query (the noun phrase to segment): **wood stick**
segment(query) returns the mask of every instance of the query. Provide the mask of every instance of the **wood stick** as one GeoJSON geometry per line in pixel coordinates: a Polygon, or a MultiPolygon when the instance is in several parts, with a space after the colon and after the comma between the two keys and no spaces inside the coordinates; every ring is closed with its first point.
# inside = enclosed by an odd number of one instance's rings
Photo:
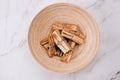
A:
{"type": "Polygon", "coordinates": [[[52,29],[55,30],[60,30],[67,29],[75,31],[77,31],[77,25],[73,24],[65,23],[56,22],[52,24],[52,29]]]}
{"type": "Polygon", "coordinates": [[[77,31],[78,27],[77,29],[77,25],[73,24],[65,23],[63,23],[64,28],[62,29],[68,29],[73,31],[77,31]]]}
{"type": "Polygon", "coordinates": [[[83,39],[78,36],[76,36],[76,35],[69,32],[69,30],[63,30],[61,35],[64,37],[65,37],[72,40],[73,41],[79,44],[82,44],[83,43],[83,39]]]}
{"type": "Polygon", "coordinates": [[[69,31],[72,33],[78,36],[83,39],[87,38],[86,37],[86,36],[82,34],[77,31],[69,31]]]}
{"type": "Polygon", "coordinates": [[[61,57],[63,54],[60,50],[56,50],[55,54],[53,55],[61,57]]]}
{"type": "Polygon", "coordinates": [[[71,50],[74,49],[74,48],[76,44],[76,43],[70,40],[69,42],[68,42],[71,48],[71,50]]]}
{"type": "Polygon", "coordinates": [[[47,51],[49,47],[48,38],[46,36],[46,38],[40,41],[40,45],[42,45],[47,51]]]}
{"type": "Polygon", "coordinates": [[[48,55],[49,57],[53,57],[56,51],[54,47],[53,48],[49,48],[48,51],[48,55]]]}
{"type": "Polygon", "coordinates": [[[67,62],[67,64],[70,60],[72,56],[72,51],[67,52],[65,55],[64,53],[62,57],[61,58],[62,63],[63,62],[67,62]]]}
{"type": "Polygon", "coordinates": [[[48,43],[48,38],[47,37],[45,38],[39,42],[41,43],[39,44],[43,45],[48,43]]]}
{"type": "Polygon", "coordinates": [[[54,40],[56,44],[64,54],[70,50],[70,46],[68,44],[60,34],[61,33],[57,30],[56,29],[53,33],[54,37],[54,40]]]}

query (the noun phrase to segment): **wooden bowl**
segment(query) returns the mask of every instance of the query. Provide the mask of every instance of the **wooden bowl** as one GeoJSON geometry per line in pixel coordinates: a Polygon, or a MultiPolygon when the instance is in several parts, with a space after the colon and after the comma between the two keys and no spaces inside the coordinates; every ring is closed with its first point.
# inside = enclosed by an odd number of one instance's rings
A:
{"type": "Polygon", "coordinates": [[[55,72],[64,73],[69,73],[77,71],[83,68],[91,62],[95,56],[99,45],[99,34],[98,27],[95,20],[83,9],[79,7],[72,4],[66,3],[58,3],[49,6],[45,8],[36,15],[31,24],[29,29],[28,36],[28,41],[29,47],[31,51],[32,54],[39,64],[48,69],[55,72]],[[57,57],[49,58],[46,51],[40,44],[40,40],[41,40],[47,36],[50,32],[51,26],[51,24],[56,21],[58,21],[63,22],[76,24],[80,27],[80,31],[86,35],[85,43],[79,46],[74,50],[72,58],[70,62],[68,63],[61,62],[59,57],[57,57]]]}

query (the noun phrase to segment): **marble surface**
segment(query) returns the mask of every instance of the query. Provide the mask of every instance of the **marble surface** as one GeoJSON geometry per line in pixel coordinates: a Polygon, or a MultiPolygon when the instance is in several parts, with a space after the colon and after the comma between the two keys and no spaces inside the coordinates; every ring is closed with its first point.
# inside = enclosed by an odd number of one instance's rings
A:
{"type": "Polygon", "coordinates": [[[47,79],[54,80],[120,80],[120,0],[0,0],[0,80],[49,80],[47,79]],[[85,9],[94,17],[98,24],[100,32],[100,46],[96,56],[92,63],[85,68],[79,71],[69,74],[61,74],[52,72],[47,70],[40,66],[32,56],[29,50],[27,42],[27,38],[29,26],[32,20],[37,13],[44,8],[49,5],[54,3],[58,3],[59,2],[66,2],[75,4],[85,9]]]}

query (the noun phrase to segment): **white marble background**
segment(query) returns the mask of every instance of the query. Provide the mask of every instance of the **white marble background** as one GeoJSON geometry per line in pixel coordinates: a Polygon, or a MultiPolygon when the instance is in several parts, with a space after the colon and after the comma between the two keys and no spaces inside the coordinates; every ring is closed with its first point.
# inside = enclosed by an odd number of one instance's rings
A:
{"type": "Polygon", "coordinates": [[[0,0],[0,80],[50,80],[99,80],[120,80],[120,0],[0,0]],[[42,9],[48,5],[58,2],[64,2],[73,3],[84,8],[85,9],[95,18],[99,26],[100,32],[100,47],[97,54],[96,58],[94,59],[92,63],[82,70],[69,74],[60,74],[49,71],[40,66],[35,60],[32,56],[29,50],[27,42],[27,35],[29,27],[30,24],[34,16],[42,9]]]}

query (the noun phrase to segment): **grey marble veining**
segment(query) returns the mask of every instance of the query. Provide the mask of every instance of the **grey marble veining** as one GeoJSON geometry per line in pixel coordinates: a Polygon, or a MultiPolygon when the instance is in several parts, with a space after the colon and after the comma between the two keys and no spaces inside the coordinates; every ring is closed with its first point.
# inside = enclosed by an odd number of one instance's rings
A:
{"type": "Polygon", "coordinates": [[[49,79],[54,80],[120,80],[120,0],[0,0],[0,80],[47,80],[49,79]],[[29,26],[32,20],[37,13],[44,8],[49,5],[54,3],[58,3],[59,2],[66,2],[75,4],[87,10],[94,18],[98,24],[100,32],[100,45],[99,49],[95,58],[91,63],[90,65],[79,71],[69,74],[60,74],[49,71],[40,66],[34,59],[31,54],[28,48],[27,39],[27,37],[29,26]]]}

